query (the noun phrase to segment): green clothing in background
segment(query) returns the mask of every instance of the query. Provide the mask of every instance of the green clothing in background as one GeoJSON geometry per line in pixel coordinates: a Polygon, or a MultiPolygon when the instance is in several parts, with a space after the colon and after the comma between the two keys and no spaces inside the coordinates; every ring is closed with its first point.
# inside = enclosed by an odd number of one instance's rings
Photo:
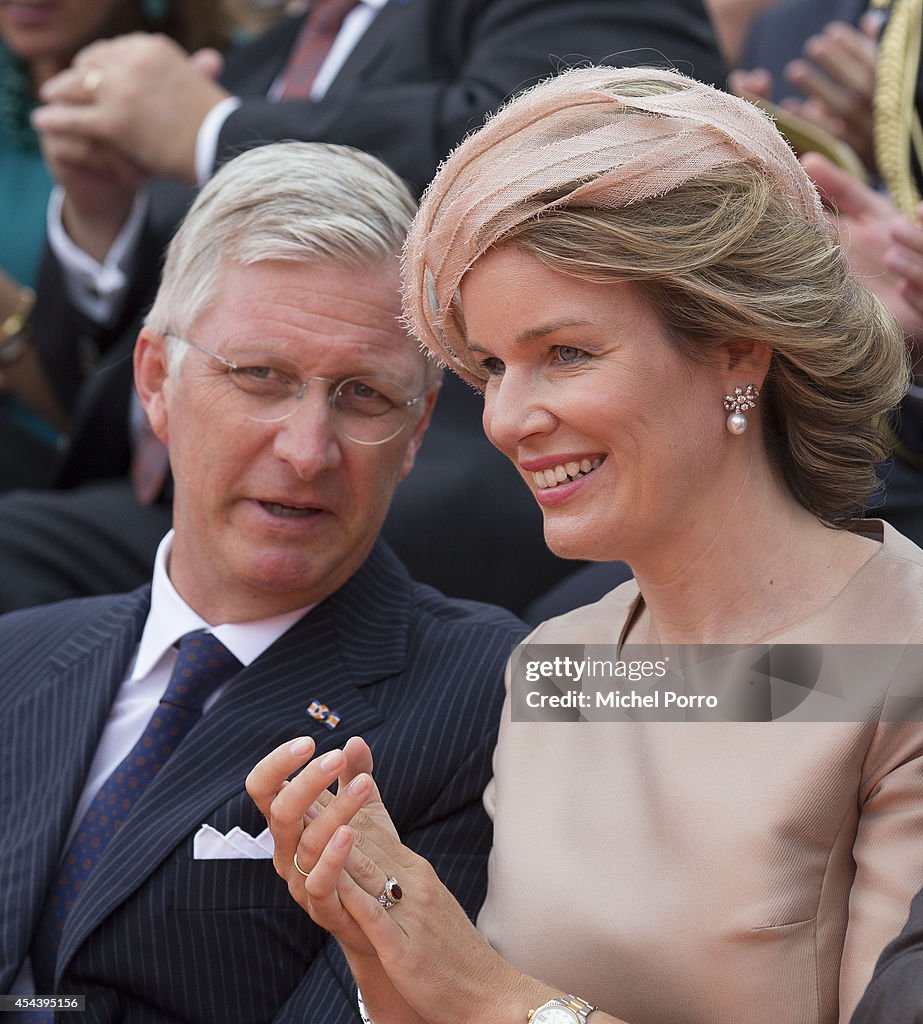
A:
{"type": "Polygon", "coordinates": [[[6,48],[0,43],[0,226],[0,268],[21,284],[34,287],[45,236],[45,214],[52,181],[41,155],[36,134],[28,123],[28,112],[37,104],[28,95],[28,77],[6,48]]]}

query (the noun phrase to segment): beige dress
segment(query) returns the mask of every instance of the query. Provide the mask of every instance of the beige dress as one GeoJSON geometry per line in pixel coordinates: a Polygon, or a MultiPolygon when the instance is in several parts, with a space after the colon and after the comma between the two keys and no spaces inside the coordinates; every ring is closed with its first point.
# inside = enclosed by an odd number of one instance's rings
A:
{"type": "MultiPolygon", "coordinates": [[[[830,1024],[848,1021],[884,945],[904,924],[912,897],[923,885],[923,725],[878,721],[800,722],[512,722],[508,698],[485,803],[495,825],[489,891],[477,927],[506,958],[529,974],[586,999],[632,1024],[830,1024]]],[[[923,637],[923,552],[891,528],[874,521],[862,531],[883,539],[881,547],[826,609],[775,641],[906,645],[912,655],[923,637]]],[[[641,598],[632,581],[593,605],[544,623],[530,640],[545,643],[618,643],[641,598]]],[[[911,688],[923,688],[914,668],[911,688]]]]}

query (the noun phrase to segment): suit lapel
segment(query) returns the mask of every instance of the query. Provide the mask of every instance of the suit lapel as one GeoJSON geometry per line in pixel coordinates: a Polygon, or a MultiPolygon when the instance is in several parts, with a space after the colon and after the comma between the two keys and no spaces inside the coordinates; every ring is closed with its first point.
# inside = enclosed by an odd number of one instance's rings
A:
{"type": "Polygon", "coordinates": [[[246,776],[256,762],[276,746],[298,735],[313,735],[319,752],[341,746],[349,736],[366,732],[382,720],[382,714],[362,691],[368,684],[400,671],[405,661],[407,627],[411,604],[411,583],[399,561],[380,547],[346,586],[307,615],[231,683],[226,692],[194,728],[149,787],[86,884],[66,923],[57,965],[60,974],[81,943],[104,918],[136,891],[167,857],[220,806],[243,789],[246,776]],[[307,714],[308,705],[315,699],[336,712],[342,721],[331,730],[307,714]]]}
{"type": "MultiPolygon", "coordinates": [[[[264,97],[285,67],[304,20],[303,15],[296,18],[286,18],[255,40],[229,53],[221,79],[222,83],[237,95],[245,98],[264,97]]],[[[328,92],[328,96],[349,92],[366,69],[378,59],[383,49],[407,44],[405,36],[405,11],[418,0],[390,0],[377,14],[336,76],[328,92]]]]}
{"type": "Polygon", "coordinates": [[[220,80],[229,89],[242,98],[263,97],[284,68],[304,20],[304,16],[283,19],[256,39],[230,51],[220,80]]]}
{"type": "Polygon", "coordinates": [[[418,18],[410,19],[407,12],[418,0],[389,0],[376,16],[345,61],[328,89],[326,96],[332,98],[352,91],[367,69],[379,60],[383,51],[388,51],[394,48],[412,48],[416,42],[408,39],[408,26],[413,26],[415,36],[419,33],[418,18]]]}
{"type": "MultiPolygon", "coordinates": [[[[9,950],[12,961],[0,964],[0,980],[10,982],[27,949],[42,909],[45,895],[55,873],[68,830],[110,708],[136,646],[149,606],[149,589],[145,587],[104,611],[98,619],[82,624],[80,633],[70,638],[51,659],[41,659],[42,673],[30,682],[28,692],[0,719],[0,743],[13,770],[0,779],[0,821],[17,823],[0,831],[0,885],[8,892],[21,893],[19,938],[9,950]]],[[[44,639],[36,636],[36,646],[44,639]]]]}

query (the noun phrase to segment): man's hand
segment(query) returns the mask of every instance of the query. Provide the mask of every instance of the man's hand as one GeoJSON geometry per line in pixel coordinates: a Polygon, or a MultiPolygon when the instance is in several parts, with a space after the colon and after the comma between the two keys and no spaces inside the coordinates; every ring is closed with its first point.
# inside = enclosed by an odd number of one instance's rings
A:
{"type": "Polygon", "coordinates": [[[75,148],[80,140],[83,145],[81,160],[87,166],[103,146],[122,155],[123,160],[146,174],[160,174],[195,184],[195,148],[197,133],[208,111],[230,94],[214,81],[222,66],[218,52],[206,49],[190,56],[180,46],[163,35],[136,33],[91,44],[77,55],[70,67],[45,83],[39,93],[46,105],[33,112],[33,123],[44,138],[69,138],[71,163],[77,160],[75,148]]]}
{"type": "MultiPolygon", "coordinates": [[[[787,97],[780,102],[781,106],[845,142],[853,149],[871,174],[876,174],[873,140],[873,102],[878,43],[881,22],[875,11],[863,16],[858,29],[845,22],[834,21],[805,42],[802,57],[790,62],[785,69],[786,80],[805,95],[804,99],[787,97]]],[[[774,83],[771,75],[765,68],[732,71],[728,80],[731,91],[740,96],[754,96],[771,99],[774,83]]]]}
{"type": "Polygon", "coordinates": [[[782,101],[784,107],[825,129],[851,146],[871,173],[875,173],[873,141],[873,101],[880,21],[874,17],[865,16],[859,29],[847,23],[835,21],[827,25],[822,32],[809,38],[804,45],[803,57],[790,62],[785,71],[787,81],[808,97],[803,100],[790,97],[782,101]]]}

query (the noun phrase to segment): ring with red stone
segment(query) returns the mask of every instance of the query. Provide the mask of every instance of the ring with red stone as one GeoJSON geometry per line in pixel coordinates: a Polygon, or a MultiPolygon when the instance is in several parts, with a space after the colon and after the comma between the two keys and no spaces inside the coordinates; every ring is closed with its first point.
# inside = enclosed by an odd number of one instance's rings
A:
{"type": "Polygon", "coordinates": [[[386,881],[383,891],[379,896],[378,901],[385,910],[391,909],[396,904],[400,902],[403,898],[403,892],[402,888],[395,878],[391,877],[386,881]]]}

